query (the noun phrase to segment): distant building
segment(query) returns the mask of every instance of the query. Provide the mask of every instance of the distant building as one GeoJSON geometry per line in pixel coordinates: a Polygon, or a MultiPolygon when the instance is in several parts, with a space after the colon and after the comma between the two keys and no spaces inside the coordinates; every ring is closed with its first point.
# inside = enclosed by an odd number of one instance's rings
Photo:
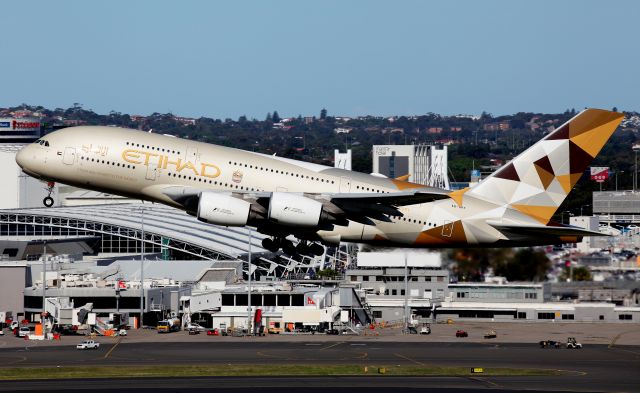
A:
{"type": "Polygon", "coordinates": [[[408,181],[420,184],[449,189],[449,182],[447,172],[448,163],[447,150],[446,146],[439,148],[435,146],[425,145],[373,145],[373,172],[382,174],[390,178],[398,178],[408,175],[408,181]]]}
{"type": "Polygon", "coordinates": [[[339,128],[335,128],[334,131],[337,134],[347,134],[351,132],[352,130],[351,128],[347,127],[337,127],[339,128]]]}
{"type": "Polygon", "coordinates": [[[40,120],[32,118],[12,117],[0,118],[0,143],[30,143],[41,137],[41,125],[40,120]]]}
{"type": "Polygon", "coordinates": [[[505,131],[510,129],[510,122],[508,121],[502,121],[500,122],[488,123],[483,125],[483,130],[488,131],[505,131]]]}
{"type": "Polygon", "coordinates": [[[341,153],[337,148],[334,152],[334,167],[347,170],[352,170],[352,150],[348,149],[346,153],[341,153]]]}

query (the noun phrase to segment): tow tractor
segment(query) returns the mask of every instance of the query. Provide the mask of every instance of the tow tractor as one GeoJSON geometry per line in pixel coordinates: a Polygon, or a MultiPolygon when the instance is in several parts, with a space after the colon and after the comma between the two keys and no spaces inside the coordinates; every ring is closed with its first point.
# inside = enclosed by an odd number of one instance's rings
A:
{"type": "Polygon", "coordinates": [[[567,342],[567,349],[580,349],[583,347],[581,343],[577,342],[577,341],[575,337],[568,337],[567,342]]]}

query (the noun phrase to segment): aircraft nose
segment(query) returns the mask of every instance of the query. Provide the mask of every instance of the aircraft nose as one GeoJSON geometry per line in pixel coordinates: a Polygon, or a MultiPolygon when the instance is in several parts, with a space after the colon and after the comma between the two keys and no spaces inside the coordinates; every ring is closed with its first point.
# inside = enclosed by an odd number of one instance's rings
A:
{"type": "Polygon", "coordinates": [[[27,153],[25,153],[25,151],[30,146],[26,146],[19,150],[16,154],[15,159],[17,164],[22,168],[24,169],[26,164],[27,159],[26,161],[27,153]]]}
{"type": "Polygon", "coordinates": [[[34,147],[30,145],[24,147],[16,153],[15,159],[17,164],[21,167],[24,172],[29,173],[33,173],[33,159],[34,161],[33,155],[33,151],[30,150],[34,147]]]}

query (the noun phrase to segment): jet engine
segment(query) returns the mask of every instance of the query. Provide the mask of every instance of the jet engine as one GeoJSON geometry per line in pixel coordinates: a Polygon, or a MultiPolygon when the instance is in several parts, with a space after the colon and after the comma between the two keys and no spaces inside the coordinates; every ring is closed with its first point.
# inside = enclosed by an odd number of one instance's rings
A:
{"type": "Polygon", "coordinates": [[[321,219],[329,218],[327,214],[323,212],[322,203],[312,199],[296,194],[277,192],[273,192],[269,201],[268,216],[269,219],[281,225],[303,227],[317,227],[321,219]]]}
{"type": "Polygon", "coordinates": [[[252,204],[242,199],[233,197],[230,193],[202,192],[199,197],[197,215],[199,220],[213,224],[228,226],[243,226],[247,224],[249,217],[252,204]]]}

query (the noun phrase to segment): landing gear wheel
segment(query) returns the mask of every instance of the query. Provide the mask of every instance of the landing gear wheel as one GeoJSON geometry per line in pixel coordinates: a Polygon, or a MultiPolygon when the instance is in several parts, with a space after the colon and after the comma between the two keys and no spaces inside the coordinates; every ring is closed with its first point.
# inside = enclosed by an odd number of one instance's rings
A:
{"type": "Polygon", "coordinates": [[[52,207],[54,203],[54,199],[52,197],[48,196],[44,198],[43,201],[44,206],[48,207],[52,207]]]}
{"type": "Polygon", "coordinates": [[[267,238],[263,239],[262,244],[263,248],[264,248],[271,252],[276,252],[279,250],[280,246],[279,242],[274,240],[270,238],[267,238]]]}
{"type": "Polygon", "coordinates": [[[295,255],[296,253],[296,248],[291,241],[285,240],[284,240],[281,245],[284,253],[288,254],[289,255],[295,255]]]}
{"type": "Polygon", "coordinates": [[[47,187],[46,189],[48,193],[48,196],[43,199],[43,202],[44,206],[48,207],[52,207],[54,203],[54,199],[51,196],[54,191],[55,183],[56,182],[47,182],[47,187]]]}
{"type": "Polygon", "coordinates": [[[295,249],[297,253],[301,255],[305,255],[309,254],[309,248],[305,243],[301,242],[299,242],[295,249]]]}

